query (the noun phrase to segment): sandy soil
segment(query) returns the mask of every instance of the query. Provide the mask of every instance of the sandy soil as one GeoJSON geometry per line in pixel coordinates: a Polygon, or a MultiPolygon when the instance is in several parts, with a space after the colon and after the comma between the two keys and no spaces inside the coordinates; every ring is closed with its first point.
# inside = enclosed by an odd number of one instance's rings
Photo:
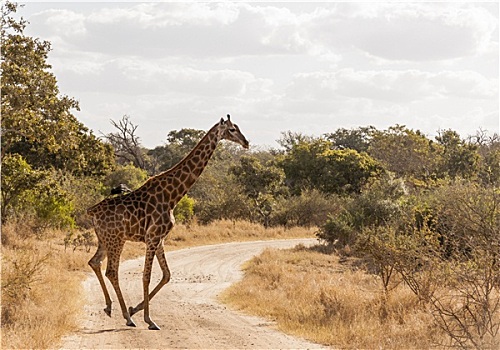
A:
{"type": "MultiPolygon", "coordinates": [[[[103,310],[105,303],[97,278],[93,274],[83,283],[87,299],[79,331],[62,339],[62,349],[128,349],[132,348],[151,349],[181,348],[186,349],[201,348],[224,349],[321,348],[321,346],[283,334],[274,329],[273,324],[260,318],[249,316],[230,310],[216,301],[218,294],[224,289],[242,277],[241,264],[267,247],[286,248],[300,243],[311,244],[317,240],[296,239],[222,244],[184,249],[166,253],[172,275],[170,283],[166,285],[151,302],[151,317],[160,327],[161,331],[149,331],[142,318],[142,311],[133,316],[138,328],[127,327],[121,315],[116,297],[109,286],[113,301],[112,318],[107,317],[103,310]]],[[[120,271],[121,285],[128,306],[137,304],[142,298],[142,278],[143,258],[123,262],[120,271]]],[[[155,261],[151,288],[159,281],[161,274],[159,267],[155,261]]]]}

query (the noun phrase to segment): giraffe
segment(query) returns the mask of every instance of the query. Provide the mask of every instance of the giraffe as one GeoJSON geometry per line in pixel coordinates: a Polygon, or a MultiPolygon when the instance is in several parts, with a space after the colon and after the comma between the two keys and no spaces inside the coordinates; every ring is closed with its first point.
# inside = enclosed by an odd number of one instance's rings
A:
{"type": "Polygon", "coordinates": [[[118,299],[123,316],[126,321],[127,326],[136,326],[131,317],[140,310],[144,310],[144,319],[150,330],[159,330],[158,325],[151,319],[149,305],[150,301],[170,279],[170,273],[164,252],[163,241],[174,226],[175,221],[173,210],[176,205],[196,181],[206,166],[220,140],[225,139],[240,144],[243,148],[248,149],[249,143],[240,131],[238,126],[232,123],[228,114],[226,120],[222,119],[211,128],[188,155],[170,169],[150,178],[139,188],[129,193],[120,196],[107,198],[87,210],[93,224],[98,240],[98,246],[95,254],[88,263],[95,273],[102,288],[106,304],[105,313],[111,317],[111,307],[112,303],[101,272],[101,262],[107,257],[106,275],[114,289],[118,299]],[[118,274],[120,258],[126,240],[144,242],[146,246],[145,260],[143,275],[143,289],[144,299],[138,305],[127,310],[119,284],[118,274]],[[162,279],[150,293],[149,287],[154,256],[156,256],[162,271],[162,279]]]}

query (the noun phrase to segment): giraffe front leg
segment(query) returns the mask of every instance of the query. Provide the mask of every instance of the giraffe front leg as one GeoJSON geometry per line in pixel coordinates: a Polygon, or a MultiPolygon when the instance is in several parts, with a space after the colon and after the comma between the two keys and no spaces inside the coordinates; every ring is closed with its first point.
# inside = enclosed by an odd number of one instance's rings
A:
{"type": "Polygon", "coordinates": [[[106,271],[106,276],[110,281],[114,289],[118,299],[122,312],[123,317],[127,320],[126,325],[128,326],[135,327],[136,325],[130,316],[125,304],[122,292],[119,285],[118,272],[120,255],[123,248],[123,243],[120,247],[116,247],[112,254],[108,254],[108,263],[106,271]]]}
{"type": "Polygon", "coordinates": [[[127,326],[136,327],[135,323],[132,319],[126,308],[125,301],[124,303],[123,295],[119,286],[118,277],[117,273],[106,271],[106,275],[112,284],[115,290],[122,312],[123,317],[126,319],[126,324],[127,326]]]}
{"type": "Polygon", "coordinates": [[[144,299],[143,303],[144,309],[144,321],[149,324],[148,329],[153,330],[160,330],[160,327],[150,318],[149,305],[149,287],[151,276],[152,264],[156,249],[148,246],[146,253],[144,269],[143,276],[143,283],[144,299]]]}

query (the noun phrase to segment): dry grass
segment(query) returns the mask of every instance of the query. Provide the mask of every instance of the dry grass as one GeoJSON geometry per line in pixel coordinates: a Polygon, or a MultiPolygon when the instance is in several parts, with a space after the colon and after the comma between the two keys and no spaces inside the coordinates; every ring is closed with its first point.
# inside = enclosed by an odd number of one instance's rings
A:
{"type": "Polygon", "coordinates": [[[21,238],[15,233],[16,228],[8,225],[2,228],[2,236],[7,236],[9,243],[2,246],[2,339],[1,344],[3,349],[18,348],[47,348],[54,344],[65,334],[75,329],[76,325],[76,316],[84,303],[80,288],[80,282],[84,275],[81,271],[84,255],[79,253],[71,254],[60,254],[49,241],[42,241],[31,238],[21,238]]]}
{"type": "Polygon", "coordinates": [[[342,348],[381,348],[416,349],[429,348],[439,335],[432,325],[431,316],[421,308],[415,296],[407,289],[400,285],[392,291],[388,300],[384,298],[380,283],[375,277],[355,268],[339,263],[337,256],[323,253],[300,246],[291,250],[267,250],[261,255],[247,263],[243,280],[229,288],[221,297],[223,301],[239,309],[276,321],[278,328],[288,333],[303,337],[316,342],[342,348]]]}
{"type": "MultiPolygon", "coordinates": [[[[270,228],[266,229],[261,225],[244,221],[238,221],[220,220],[207,225],[198,225],[196,224],[188,226],[179,224],[174,227],[165,241],[165,250],[172,250],[195,246],[241,241],[267,240],[293,238],[314,238],[317,228],[307,228],[299,227],[287,229],[280,227],[270,228]]],[[[146,246],[142,243],[127,242],[122,255],[122,260],[130,259],[144,255],[146,246]]]]}
{"type": "MultiPolygon", "coordinates": [[[[2,230],[2,336],[1,349],[34,348],[42,349],[56,346],[62,336],[74,330],[77,326],[76,321],[84,302],[80,283],[91,271],[87,264],[96,249],[92,247],[88,253],[85,246],[65,246],[64,241],[67,237],[66,232],[58,231],[44,233],[43,237],[34,238],[34,233],[20,223],[3,225],[2,230]]],[[[265,229],[259,225],[244,222],[220,221],[207,226],[193,225],[189,227],[179,225],[174,228],[165,243],[167,249],[172,250],[192,246],[237,241],[306,237],[314,237],[314,229],[265,229]]],[[[128,242],[121,257],[125,260],[144,255],[145,244],[128,242]]]]}

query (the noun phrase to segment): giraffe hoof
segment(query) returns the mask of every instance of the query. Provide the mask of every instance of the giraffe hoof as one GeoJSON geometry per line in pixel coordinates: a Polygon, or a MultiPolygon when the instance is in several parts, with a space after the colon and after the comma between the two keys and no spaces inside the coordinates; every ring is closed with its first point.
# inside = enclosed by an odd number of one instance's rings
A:
{"type": "Polygon", "coordinates": [[[153,322],[149,325],[148,329],[151,330],[160,330],[160,327],[153,322]]]}
{"type": "Polygon", "coordinates": [[[130,307],[129,308],[129,315],[132,316],[137,312],[135,309],[136,308],[130,307]]]}
{"type": "Polygon", "coordinates": [[[130,327],[136,327],[136,326],[135,322],[131,319],[127,321],[126,325],[130,327]]]}
{"type": "Polygon", "coordinates": [[[111,307],[109,306],[105,308],[104,311],[106,314],[107,315],[110,317],[111,317],[111,307]]]}

